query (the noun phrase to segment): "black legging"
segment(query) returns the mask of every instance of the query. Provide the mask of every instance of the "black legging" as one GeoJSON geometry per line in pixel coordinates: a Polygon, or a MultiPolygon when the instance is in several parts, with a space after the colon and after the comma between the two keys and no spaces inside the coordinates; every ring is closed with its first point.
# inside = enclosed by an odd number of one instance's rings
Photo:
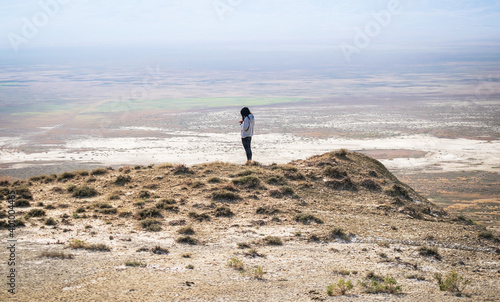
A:
{"type": "Polygon", "coordinates": [[[242,138],[242,142],[245,150],[246,152],[247,160],[252,160],[251,142],[252,137],[244,137],[246,138],[242,138]]]}

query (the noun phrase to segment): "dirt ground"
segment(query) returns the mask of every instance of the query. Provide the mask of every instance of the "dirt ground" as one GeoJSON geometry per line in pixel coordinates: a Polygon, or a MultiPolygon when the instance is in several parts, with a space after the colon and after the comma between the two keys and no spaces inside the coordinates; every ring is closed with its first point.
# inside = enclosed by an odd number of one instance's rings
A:
{"type": "MultiPolygon", "coordinates": [[[[259,165],[246,166],[217,162],[189,167],[172,164],[78,171],[53,176],[45,175],[23,182],[3,184],[7,188],[14,188],[28,200],[30,207],[16,207],[16,215],[26,226],[15,228],[16,250],[16,294],[8,294],[5,281],[0,296],[1,301],[367,301],[498,301],[500,281],[500,246],[497,232],[467,219],[448,214],[396,178],[377,161],[358,153],[338,151],[283,165],[259,165]],[[454,271],[469,282],[461,293],[440,290],[434,275],[439,272],[445,277],[454,271]],[[327,288],[341,279],[352,281],[354,288],[343,295],[333,288],[333,296],[327,295],[327,288]],[[383,286],[373,293],[368,290],[374,280],[383,286]],[[83,186],[96,189],[96,196],[87,196],[83,186]],[[39,217],[31,210],[44,210],[39,217]],[[56,225],[47,222],[51,217],[56,225]]],[[[8,249],[2,248],[0,259],[9,259],[8,249]]],[[[1,241],[7,242],[8,230],[2,230],[1,241]]],[[[8,208],[4,195],[2,212],[8,208]]]]}

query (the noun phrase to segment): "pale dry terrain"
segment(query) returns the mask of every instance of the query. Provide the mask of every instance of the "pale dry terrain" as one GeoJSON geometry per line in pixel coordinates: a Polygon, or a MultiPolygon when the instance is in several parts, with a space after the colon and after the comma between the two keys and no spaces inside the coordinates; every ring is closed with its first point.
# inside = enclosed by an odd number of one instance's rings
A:
{"type": "MultiPolygon", "coordinates": [[[[499,234],[464,217],[448,214],[396,178],[379,162],[363,154],[341,150],[282,165],[259,165],[245,166],[219,162],[189,166],[170,164],[75,171],[56,175],[44,175],[25,181],[2,181],[2,194],[13,188],[17,193],[16,215],[25,226],[16,228],[17,294],[9,295],[5,284],[0,294],[1,301],[323,301],[499,301],[500,295],[499,234]],[[452,271],[470,281],[459,298],[455,292],[441,290],[433,276],[440,272],[445,277],[452,271]],[[341,279],[352,280],[354,288],[343,295],[328,297],[326,288],[341,279]]],[[[4,263],[8,256],[6,249],[1,249],[0,256],[4,263]]],[[[2,230],[1,239],[6,243],[8,231],[2,230]]],[[[4,197],[2,212],[8,207],[4,197]]]]}

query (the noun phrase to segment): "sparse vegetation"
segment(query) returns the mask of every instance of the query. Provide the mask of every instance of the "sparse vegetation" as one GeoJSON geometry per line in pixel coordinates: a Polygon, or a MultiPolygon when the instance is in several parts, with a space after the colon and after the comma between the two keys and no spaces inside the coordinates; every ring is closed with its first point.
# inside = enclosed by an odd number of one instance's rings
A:
{"type": "Polygon", "coordinates": [[[169,254],[169,250],[167,249],[165,249],[159,246],[155,246],[152,250],[152,253],[155,254],[160,255],[164,255],[169,254]]]}
{"type": "Polygon", "coordinates": [[[345,280],[341,278],[337,282],[337,283],[329,285],[327,289],[327,294],[328,296],[332,296],[336,293],[341,295],[345,295],[346,293],[354,288],[354,286],[350,280],[345,281],[345,280]]]}
{"type": "Polygon", "coordinates": [[[25,215],[25,219],[28,219],[32,217],[41,217],[46,215],[46,212],[44,210],[40,209],[32,209],[25,215]]]}
{"type": "Polygon", "coordinates": [[[134,267],[145,267],[146,265],[146,264],[141,262],[135,261],[127,261],[126,263],[125,261],[125,266],[134,267]]]}
{"type": "Polygon", "coordinates": [[[417,249],[418,253],[422,256],[429,257],[433,257],[438,260],[441,260],[442,257],[441,256],[439,253],[437,248],[435,247],[430,247],[422,246],[417,249]]]}
{"type": "Polygon", "coordinates": [[[448,291],[454,293],[458,296],[461,296],[466,287],[472,282],[470,280],[466,279],[462,276],[458,275],[456,271],[452,271],[447,274],[444,279],[442,273],[435,273],[434,278],[437,282],[441,291],[448,291]]]}
{"type": "Polygon", "coordinates": [[[63,259],[73,259],[75,255],[71,254],[67,254],[62,252],[50,251],[45,251],[39,256],[42,257],[50,258],[63,259]]]}
{"type": "Polygon", "coordinates": [[[295,220],[304,224],[309,224],[312,222],[314,222],[318,224],[322,224],[324,222],[321,219],[311,214],[300,213],[302,214],[296,214],[295,220]]]}
{"type": "Polygon", "coordinates": [[[344,170],[340,168],[336,167],[333,167],[329,166],[331,167],[327,167],[323,170],[323,174],[324,176],[336,179],[342,179],[345,177],[347,177],[347,172],[344,170]]]}
{"type": "Polygon", "coordinates": [[[257,266],[257,267],[252,269],[251,274],[252,277],[256,279],[261,280],[263,279],[264,274],[266,274],[266,273],[261,266],[257,266]]]}
{"type": "Polygon", "coordinates": [[[234,257],[233,258],[232,257],[226,265],[234,269],[242,271],[244,270],[244,264],[242,260],[238,258],[234,257]]]}
{"type": "Polygon", "coordinates": [[[161,223],[159,220],[152,218],[149,218],[145,219],[140,222],[142,227],[148,231],[155,232],[161,231],[162,227],[161,228],[161,223]]]}
{"type": "Polygon", "coordinates": [[[46,219],[44,224],[48,226],[52,226],[57,224],[57,222],[51,217],[50,217],[46,219]]]}
{"type": "Polygon", "coordinates": [[[210,220],[210,216],[206,213],[203,213],[199,214],[193,211],[192,211],[188,213],[188,215],[189,217],[199,221],[200,222],[207,220],[210,220]]]}
{"type": "Polygon", "coordinates": [[[93,251],[109,251],[111,250],[107,245],[103,244],[89,244],[82,240],[76,239],[74,239],[69,242],[69,247],[73,249],[83,249],[93,251]]]}
{"type": "Polygon", "coordinates": [[[221,183],[223,180],[221,178],[217,177],[212,177],[208,179],[207,182],[210,183],[221,183]]]}
{"type": "Polygon", "coordinates": [[[172,170],[174,173],[174,175],[187,174],[194,174],[194,172],[189,168],[185,165],[181,164],[183,165],[178,165],[173,168],[172,170]]]}
{"type": "Polygon", "coordinates": [[[130,176],[129,175],[123,176],[124,175],[119,175],[113,183],[116,185],[123,186],[131,182],[132,180],[130,176]]]}
{"type": "Polygon", "coordinates": [[[58,178],[58,181],[60,181],[72,179],[76,177],[76,174],[73,172],[66,172],[62,173],[58,178]]]}
{"type": "Polygon", "coordinates": [[[187,226],[180,228],[178,231],[179,234],[186,235],[194,235],[195,233],[194,229],[190,226],[187,226]]]}
{"type": "Polygon", "coordinates": [[[29,207],[31,206],[30,202],[26,199],[22,198],[18,199],[17,199],[14,204],[14,207],[29,207]]]}
{"type": "Polygon", "coordinates": [[[163,216],[159,210],[155,208],[145,208],[147,209],[140,210],[136,215],[138,220],[142,220],[148,218],[163,218],[163,216]]]}
{"type": "Polygon", "coordinates": [[[372,294],[386,293],[389,294],[400,294],[403,290],[394,277],[387,275],[382,282],[378,279],[381,277],[377,277],[377,279],[370,279],[365,282],[360,282],[360,285],[364,288],[364,292],[372,294]]]}
{"type": "Polygon", "coordinates": [[[240,200],[241,198],[239,195],[233,192],[228,191],[224,190],[222,190],[218,191],[212,192],[211,197],[213,200],[220,201],[226,201],[230,202],[240,200]]]}
{"type": "Polygon", "coordinates": [[[329,233],[329,237],[333,239],[339,239],[344,241],[349,242],[351,241],[351,237],[349,235],[344,232],[342,228],[335,228],[329,233]]]}
{"type": "Polygon", "coordinates": [[[107,174],[108,172],[108,170],[104,168],[95,168],[97,169],[92,170],[90,174],[90,175],[94,176],[107,174]]]}
{"type": "Polygon", "coordinates": [[[177,244],[178,243],[191,245],[195,245],[198,244],[198,240],[190,236],[183,236],[176,239],[177,244]]]}
{"type": "Polygon", "coordinates": [[[230,217],[234,216],[234,214],[229,207],[221,206],[222,207],[217,207],[214,214],[216,218],[217,217],[230,217]]]}
{"type": "Polygon", "coordinates": [[[260,185],[260,179],[254,176],[252,176],[248,175],[250,176],[246,176],[236,179],[235,179],[232,181],[234,185],[241,186],[247,188],[258,188],[260,185]]]}
{"type": "Polygon", "coordinates": [[[268,236],[263,239],[266,244],[269,245],[279,246],[283,245],[283,240],[282,242],[281,238],[274,236],[268,236]]]}
{"type": "Polygon", "coordinates": [[[84,198],[97,196],[98,194],[97,190],[94,189],[94,188],[83,185],[85,186],[75,188],[73,191],[73,192],[72,196],[76,198],[84,198]]]}

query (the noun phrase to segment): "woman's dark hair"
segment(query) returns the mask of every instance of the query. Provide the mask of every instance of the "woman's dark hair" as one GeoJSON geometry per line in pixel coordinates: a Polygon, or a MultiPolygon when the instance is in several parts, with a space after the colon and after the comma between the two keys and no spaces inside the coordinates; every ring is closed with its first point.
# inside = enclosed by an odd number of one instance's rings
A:
{"type": "Polygon", "coordinates": [[[243,121],[245,118],[246,117],[251,114],[251,113],[248,107],[243,107],[245,108],[242,108],[240,112],[242,116],[243,121]]]}

